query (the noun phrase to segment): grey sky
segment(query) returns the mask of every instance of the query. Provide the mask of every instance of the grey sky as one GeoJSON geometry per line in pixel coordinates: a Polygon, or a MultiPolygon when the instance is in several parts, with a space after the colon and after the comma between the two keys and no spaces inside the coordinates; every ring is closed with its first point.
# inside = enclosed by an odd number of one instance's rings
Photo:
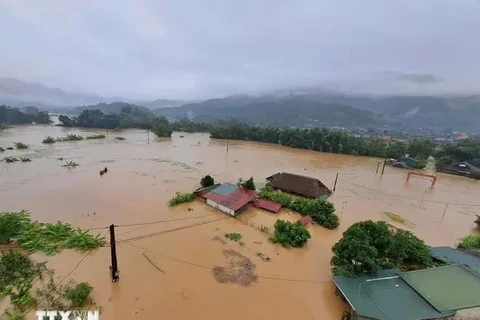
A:
{"type": "Polygon", "coordinates": [[[304,86],[325,86],[372,93],[398,92],[403,93],[453,93],[476,92],[479,87],[480,25],[480,1],[470,0],[375,0],[241,0],[100,0],[65,1],[55,0],[0,0],[0,77],[14,77],[27,81],[34,81],[69,91],[88,92],[111,96],[154,98],[200,98],[245,92],[304,86]]]}

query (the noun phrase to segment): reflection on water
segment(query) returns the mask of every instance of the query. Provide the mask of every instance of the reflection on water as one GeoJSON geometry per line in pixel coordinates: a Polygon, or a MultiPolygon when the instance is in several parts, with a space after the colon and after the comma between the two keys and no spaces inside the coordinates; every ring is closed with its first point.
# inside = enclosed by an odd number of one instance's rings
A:
{"type": "MultiPolygon", "coordinates": [[[[0,146],[7,147],[19,141],[29,144],[30,149],[7,151],[0,156],[27,156],[33,158],[31,163],[0,163],[0,202],[2,211],[31,210],[33,217],[46,221],[62,220],[86,228],[175,219],[171,222],[117,228],[120,282],[111,284],[108,272],[110,259],[108,247],[89,255],[70,277],[90,282],[95,288],[94,298],[104,309],[101,319],[191,319],[338,319],[346,307],[334,294],[329,265],[332,245],[340,238],[343,231],[354,222],[367,219],[384,220],[398,227],[410,229],[431,245],[454,245],[460,237],[474,230],[474,216],[480,210],[479,183],[462,178],[441,175],[434,189],[429,189],[429,181],[416,177],[405,183],[406,171],[387,167],[384,177],[375,176],[376,159],[320,153],[250,142],[229,142],[228,154],[225,141],[210,140],[206,134],[174,134],[171,139],[157,139],[141,130],[109,132],[107,139],[57,143],[45,146],[40,141],[46,136],[59,137],[72,132],[83,135],[107,131],[72,129],[49,126],[26,126],[0,131],[0,146]],[[331,197],[341,218],[339,230],[330,231],[317,226],[309,226],[312,238],[304,249],[287,249],[269,243],[267,234],[260,231],[261,227],[272,228],[277,217],[295,222],[299,217],[285,209],[276,215],[252,207],[237,220],[229,218],[198,201],[175,208],[168,208],[165,203],[177,191],[194,190],[203,175],[210,174],[218,181],[234,182],[240,177],[246,178],[253,176],[257,182],[264,182],[264,178],[280,170],[313,176],[332,187],[337,171],[339,175],[336,193],[331,197]],[[225,252],[233,252],[250,263],[257,280],[244,287],[228,280],[221,284],[215,279],[214,266],[222,266],[228,271],[232,264],[225,252]],[[232,241],[211,241],[231,232],[241,233],[244,246],[232,241]],[[63,168],[58,158],[77,162],[81,165],[74,169],[63,168]],[[101,178],[97,173],[106,166],[109,172],[101,178]],[[115,140],[117,136],[125,137],[125,141],[115,140]]],[[[78,252],[66,251],[49,260],[49,265],[57,270],[59,276],[67,275],[83,256],[78,252]]],[[[33,314],[27,319],[36,319],[33,314]]]]}

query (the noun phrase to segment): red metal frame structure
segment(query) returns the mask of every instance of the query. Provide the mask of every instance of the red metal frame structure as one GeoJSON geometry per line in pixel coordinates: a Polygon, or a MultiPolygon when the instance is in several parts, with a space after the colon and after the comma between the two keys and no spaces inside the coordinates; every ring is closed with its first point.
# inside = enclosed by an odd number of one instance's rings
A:
{"type": "Polygon", "coordinates": [[[433,179],[432,180],[431,188],[433,188],[435,185],[437,181],[437,177],[436,175],[428,174],[420,172],[409,171],[407,174],[407,178],[406,181],[408,182],[412,174],[413,175],[421,176],[425,177],[433,179]]]}

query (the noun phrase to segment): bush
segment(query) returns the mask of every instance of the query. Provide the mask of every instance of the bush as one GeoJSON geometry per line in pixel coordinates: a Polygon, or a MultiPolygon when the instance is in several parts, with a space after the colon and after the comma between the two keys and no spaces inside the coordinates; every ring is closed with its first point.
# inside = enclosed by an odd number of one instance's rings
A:
{"type": "Polygon", "coordinates": [[[341,275],[349,277],[353,277],[365,274],[371,275],[382,269],[399,268],[409,265],[414,265],[418,268],[431,266],[433,262],[430,249],[422,240],[418,238],[411,232],[404,230],[392,231],[385,222],[381,221],[375,222],[370,220],[356,223],[351,226],[343,233],[343,237],[331,248],[334,255],[331,260],[332,271],[336,275],[341,275]]]}
{"type": "Polygon", "coordinates": [[[5,157],[4,160],[6,163],[10,163],[17,162],[18,160],[17,158],[13,157],[5,157]]]}
{"type": "Polygon", "coordinates": [[[42,143],[47,144],[51,144],[56,142],[56,140],[52,137],[48,136],[42,140],[42,143]]]}
{"type": "Polygon", "coordinates": [[[205,188],[211,186],[215,184],[214,178],[213,178],[209,175],[207,175],[203,177],[200,182],[201,186],[205,188]]]}
{"type": "Polygon", "coordinates": [[[78,141],[83,140],[83,137],[79,135],[73,134],[69,134],[62,138],[57,138],[56,142],[57,141],[59,142],[70,141],[78,141]]]}
{"type": "Polygon", "coordinates": [[[335,212],[335,208],[332,203],[324,200],[316,199],[311,199],[300,197],[293,197],[285,193],[278,191],[274,191],[269,187],[265,187],[260,190],[259,197],[276,202],[287,208],[298,212],[303,216],[310,215],[315,222],[324,227],[330,229],[336,229],[339,225],[339,219],[335,212]]]}
{"type": "Polygon", "coordinates": [[[458,245],[458,248],[465,249],[480,249],[480,234],[473,234],[463,237],[458,245]]]}
{"type": "Polygon", "coordinates": [[[25,229],[31,221],[29,217],[28,211],[24,210],[20,212],[0,212],[0,243],[10,243],[11,239],[18,238],[20,235],[21,231],[25,229]]]}
{"type": "Polygon", "coordinates": [[[174,206],[182,203],[191,202],[195,200],[195,195],[191,193],[185,193],[177,192],[174,197],[171,198],[168,203],[169,206],[174,206]]]}
{"type": "Polygon", "coordinates": [[[102,139],[106,138],[106,136],[102,134],[99,134],[95,135],[91,135],[86,137],[86,139],[102,139]]]}
{"type": "Polygon", "coordinates": [[[291,246],[294,247],[302,247],[311,237],[309,232],[300,222],[292,223],[287,221],[281,220],[277,220],[274,226],[275,230],[273,236],[269,239],[274,243],[281,243],[285,247],[291,246]]]}
{"type": "Polygon", "coordinates": [[[18,143],[14,143],[15,147],[18,149],[28,149],[28,145],[25,144],[21,142],[16,142],[18,143]]]}
{"type": "Polygon", "coordinates": [[[117,137],[114,139],[122,141],[126,139],[123,137],[117,137]]]}
{"type": "Polygon", "coordinates": [[[19,159],[23,162],[31,162],[31,158],[26,157],[22,157],[19,159]]]}
{"type": "Polygon", "coordinates": [[[256,190],[256,188],[254,182],[253,177],[251,177],[243,183],[243,188],[249,190],[256,190]]]}
{"type": "Polygon", "coordinates": [[[89,297],[92,291],[93,291],[93,287],[89,284],[86,282],[82,282],[75,285],[75,286],[71,288],[67,288],[64,294],[64,298],[69,301],[71,302],[71,306],[74,307],[82,307],[86,305],[89,301],[89,297]]]}
{"type": "Polygon", "coordinates": [[[230,240],[233,241],[237,242],[241,240],[242,236],[241,234],[237,233],[229,233],[225,234],[225,237],[230,240]]]}

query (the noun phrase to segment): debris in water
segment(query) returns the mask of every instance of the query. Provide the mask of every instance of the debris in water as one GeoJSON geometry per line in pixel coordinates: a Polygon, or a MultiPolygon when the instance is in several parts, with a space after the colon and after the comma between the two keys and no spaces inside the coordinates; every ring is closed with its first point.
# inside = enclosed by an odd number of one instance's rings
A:
{"type": "Polygon", "coordinates": [[[253,282],[257,282],[257,276],[253,270],[257,267],[248,258],[233,250],[223,250],[223,255],[225,256],[226,260],[227,267],[215,266],[213,270],[213,274],[216,280],[221,283],[234,283],[243,286],[249,286],[253,282]]]}
{"type": "Polygon", "coordinates": [[[219,236],[216,236],[210,240],[215,241],[217,241],[223,244],[224,246],[226,243],[226,242],[223,238],[219,236]]]}
{"type": "Polygon", "coordinates": [[[256,254],[262,261],[266,262],[270,262],[271,260],[271,258],[267,255],[263,253],[259,252],[256,254]]]}
{"type": "Polygon", "coordinates": [[[154,263],[146,254],[147,253],[143,253],[143,255],[157,270],[165,274],[165,272],[154,263]]]}

